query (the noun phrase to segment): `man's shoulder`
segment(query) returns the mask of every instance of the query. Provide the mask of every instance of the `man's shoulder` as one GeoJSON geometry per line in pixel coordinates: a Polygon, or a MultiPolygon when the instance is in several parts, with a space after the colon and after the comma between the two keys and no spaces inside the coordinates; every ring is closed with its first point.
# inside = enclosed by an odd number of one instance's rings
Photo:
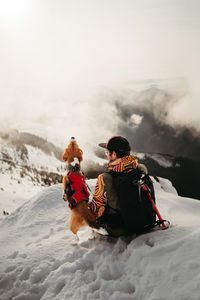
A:
{"type": "Polygon", "coordinates": [[[99,175],[99,177],[100,175],[103,180],[105,184],[107,184],[112,181],[112,176],[109,171],[107,172],[105,172],[99,175]]]}

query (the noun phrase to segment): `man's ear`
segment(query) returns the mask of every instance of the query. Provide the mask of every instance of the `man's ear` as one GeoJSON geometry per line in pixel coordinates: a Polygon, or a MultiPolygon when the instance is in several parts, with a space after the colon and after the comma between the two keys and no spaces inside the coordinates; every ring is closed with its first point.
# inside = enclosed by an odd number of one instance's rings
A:
{"type": "Polygon", "coordinates": [[[118,157],[117,158],[117,154],[114,150],[112,153],[112,157],[113,159],[117,159],[118,157]]]}

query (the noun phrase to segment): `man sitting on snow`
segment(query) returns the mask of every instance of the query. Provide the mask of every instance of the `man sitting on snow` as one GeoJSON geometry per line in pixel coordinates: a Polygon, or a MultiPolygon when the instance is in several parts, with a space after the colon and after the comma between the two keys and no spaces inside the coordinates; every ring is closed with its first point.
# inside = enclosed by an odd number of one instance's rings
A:
{"type": "MultiPolygon", "coordinates": [[[[125,226],[120,213],[121,207],[119,199],[119,195],[116,189],[116,180],[114,179],[115,175],[122,174],[126,176],[127,173],[133,174],[138,172],[138,160],[130,153],[131,147],[128,141],[123,137],[119,136],[115,136],[110,138],[107,144],[102,143],[98,145],[106,149],[106,153],[108,161],[108,171],[98,176],[98,178],[94,193],[93,198],[90,204],[92,211],[96,214],[97,220],[103,227],[105,227],[109,234],[113,236],[117,236],[131,234],[126,226],[125,226]]],[[[147,173],[146,167],[143,164],[143,172],[147,173]]]]}

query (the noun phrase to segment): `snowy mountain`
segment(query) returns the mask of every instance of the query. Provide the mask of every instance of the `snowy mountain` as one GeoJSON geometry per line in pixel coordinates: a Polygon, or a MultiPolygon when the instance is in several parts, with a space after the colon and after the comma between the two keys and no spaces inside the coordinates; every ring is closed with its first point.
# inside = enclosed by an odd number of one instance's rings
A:
{"type": "MultiPolygon", "coordinates": [[[[0,223],[1,232],[0,237],[0,292],[2,300],[26,300],[30,299],[53,300],[76,299],[85,300],[103,299],[116,300],[184,300],[199,300],[200,278],[199,247],[200,233],[200,202],[192,199],[184,198],[179,196],[169,181],[158,177],[159,181],[154,181],[158,208],[163,218],[170,219],[171,227],[167,230],[156,230],[137,237],[116,239],[93,234],[89,227],[85,227],[79,234],[79,242],[75,244],[73,235],[69,230],[70,211],[62,199],[62,187],[60,183],[43,189],[40,193],[31,198],[0,223]]],[[[96,180],[89,180],[88,183],[93,191],[96,180]]]]}
{"type": "Polygon", "coordinates": [[[62,155],[62,151],[51,143],[50,143],[39,137],[28,133],[21,133],[16,130],[10,130],[7,132],[0,132],[0,168],[1,172],[0,179],[0,209],[10,213],[14,209],[24,201],[24,200],[29,198],[36,193],[42,188],[62,181],[62,175],[65,169],[65,164],[61,161],[62,155]]]}
{"type": "MultiPolygon", "coordinates": [[[[184,157],[176,157],[171,155],[160,153],[152,153],[144,152],[146,153],[133,152],[133,155],[137,157],[140,163],[142,163],[146,165],[148,169],[149,175],[156,176],[166,178],[170,180],[177,191],[179,195],[186,197],[194,198],[200,200],[199,169],[200,171],[200,161],[184,157]]],[[[99,147],[95,147],[94,152],[99,158],[104,159],[104,163],[106,163],[106,157],[104,151],[99,147]]],[[[98,172],[96,174],[92,174],[97,176],[98,172]]]]}
{"type": "Polygon", "coordinates": [[[169,155],[164,154],[146,153],[142,154],[137,152],[136,155],[139,159],[140,162],[145,164],[148,169],[150,174],[155,176],[166,178],[170,180],[180,196],[188,197],[193,198],[200,200],[199,172],[200,168],[200,162],[189,158],[181,157],[176,157],[169,155]]]}

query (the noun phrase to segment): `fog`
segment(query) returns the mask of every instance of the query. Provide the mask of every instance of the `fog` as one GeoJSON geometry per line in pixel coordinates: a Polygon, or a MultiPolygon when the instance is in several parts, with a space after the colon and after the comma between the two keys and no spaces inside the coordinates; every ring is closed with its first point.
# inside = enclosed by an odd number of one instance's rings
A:
{"type": "Polygon", "coordinates": [[[62,0],[17,0],[0,0],[0,109],[1,127],[12,127],[37,134],[64,147],[71,136],[75,136],[85,148],[89,149],[99,142],[104,141],[111,135],[122,134],[129,138],[136,149],[142,151],[165,151],[179,155],[184,148],[184,155],[195,156],[199,146],[200,116],[200,91],[198,79],[200,75],[200,2],[183,0],[142,0],[138,1],[132,0],[83,0],[72,1],[62,0]],[[194,146],[194,150],[187,149],[190,144],[194,146]],[[187,139],[183,133],[187,131],[187,139]],[[141,143],[146,138],[146,144],[141,143]]]}

